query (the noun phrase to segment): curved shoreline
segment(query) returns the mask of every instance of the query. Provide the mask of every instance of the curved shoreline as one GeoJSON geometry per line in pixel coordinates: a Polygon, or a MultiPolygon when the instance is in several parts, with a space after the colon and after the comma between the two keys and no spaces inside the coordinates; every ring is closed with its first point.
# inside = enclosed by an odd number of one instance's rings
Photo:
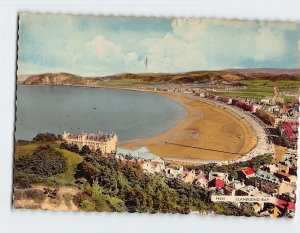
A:
{"type": "MultiPolygon", "coordinates": [[[[229,109],[217,107],[217,103],[210,103],[202,98],[200,99],[194,96],[189,96],[138,88],[113,86],[98,86],[74,85],[38,85],[41,86],[53,86],[74,87],[97,88],[117,89],[122,90],[157,93],[163,95],[179,103],[185,108],[187,113],[185,117],[177,123],[174,127],[154,136],[148,138],[132,140],[120,143],[121,147],[132,149],[136,149],[144,146],[148,147],[149,151],[168,160],[177,161],[183,161],[196,163],[237,161],[241,159],[255,147],[257,143],[257,138],[250,126],[247,122],[243,122],[229,109]],[[184,148],[174,145],[167,145],[165,142],[175,143],[188,146],[191,148],[184,148]],[[219,152],[211,152],[202,148],[221,150],[219,152]],[[192,148],[197,146],[201,148],[192,148]],[[220,152],[225,151],[225,153],[220,152]]],[[[35,85],[23,85],[26,86],[37,86],[35,85]]]]}
{"type": "Polygon", "coordinates": [[[230,111],[213,105],[200,100],[196,100],[186,96],[158,92],[184,105],[187,111],[187,116],[174,127],[164,132],[159,135],[144,139],[131,140],[120,144],[120,146],[129,149],[136,149],[143,146],[147,147],[151,153],[155,154],[168,160],[198,161],[226,161],[235,160],[240,158],[254,148],[257,142],[256,136],[249,125],[241,120],[230,111]],[[224,138],[227,140],[224,144],[224,138]],[[174,144],[180,144],[180,146],[174,144]],[[217,151],[211,151],[212,149],[217,151]]]}

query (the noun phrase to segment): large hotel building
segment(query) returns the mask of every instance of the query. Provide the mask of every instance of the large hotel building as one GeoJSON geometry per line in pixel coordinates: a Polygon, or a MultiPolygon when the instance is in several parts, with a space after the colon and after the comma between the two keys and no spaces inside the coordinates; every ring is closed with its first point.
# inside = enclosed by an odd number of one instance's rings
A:
{"type": "Polygon", "coordinates": [[[100,132],[96,134],[90,134],[83,132],[82,132],[78,134],[72,134],[64,132],[62,136],[62,139],[66,141],[69,144],[76,144],[79,148],[80,150],[83,146],[87,145],[91,150],[99,150],[103,153],[112,153],[116,152],[117,148],[117,141],[118,143],[117,135],[112,133],[110,134],[105,134],[101,132],[100,132]]]}

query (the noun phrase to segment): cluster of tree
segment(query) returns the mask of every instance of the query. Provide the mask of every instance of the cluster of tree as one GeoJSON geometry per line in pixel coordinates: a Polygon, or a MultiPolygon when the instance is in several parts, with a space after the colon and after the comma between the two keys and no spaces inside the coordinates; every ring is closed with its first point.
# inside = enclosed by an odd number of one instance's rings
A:
{"type": "Polygon", "coordinates": [[[33,141],[38,142],[50,142],[59,140],[59,139],[55,134],[46,132],[47,133],[40,133],[36,135],[33,139],[33,141]]]}
{"type": "Polygon", "coordinates": [[[266,164],[270,164],[272,161],[272,155],[268,154],[263,155],[255,157],[253,159],[232,164],[227,165],[219,166],[215,163],[204,164],[196,167],[194,166],[190,168],[202,170],[208,172],[213,171],[227,173],[233,178],[237,178],[238,174],[238,171],[245,167],[249,167],[255,169],[255,170],[262,166],[266,164]]]}
{"type": "Polygon", "coordinates": [[[82,192],[75,196],[74,201],[79,207],[86,211],[116,211],[120,212],[124,211],[133,212],[147,212],[154,213],[158,212],[167,213],[181,213],[186,214],[192,211],[207,212],[216,212],[217,214],[236,215],[241,215],[243,214],[238,208],[231,204],[217,203],[210,202],[210,194],[206,191],[193,184],[191,185],[175,179],[167,179],[165,176],[157,174],[153,175],[145,174],[142,170],[137,161],[120,161],[112,157],[96,156],[98,157],[88,155],[84,157],[84,161],[77,166],[77,171],[75,175],[77,182],[82,186],[82,192]]]}
{"type": "MultiPolygon", "coordinates": [[[[65,142],[62,142],[60,145],[60,149],[64,149],[72,152],[77,153],[83,156],[91,154],[92,152],[89,147],[90,146],[84,145],[80,150],[79,147],[75,144],[69,144],[65,142]]],[[[101,155],[101,151],[97,151],[94,153],[100,153],[101,155]]]]}
{"type": "Polygon", "coordinates": [[[19,179],[15,179],[16,185],[22,183],[27,182],[29,185],[33,181],[39,180],[39,178],[48,177],[57,174],[65,172],[67,169],[67,165],[66,160],[62,153],[57,150],[49,145],[44,146],[40,146],[35,149],[32,154],[28,155],[21,156],[15,160],[15,171],[14,175],[19,179]]]}
{"type": "Polygon", "coordinates": [[[58,148],[63,149],[76,153],[80,153],[78,152],[80,151],[78,146],[75,144],[69,144],[65,142],[63,142],[59,145],[61,146],[58,148]]]}

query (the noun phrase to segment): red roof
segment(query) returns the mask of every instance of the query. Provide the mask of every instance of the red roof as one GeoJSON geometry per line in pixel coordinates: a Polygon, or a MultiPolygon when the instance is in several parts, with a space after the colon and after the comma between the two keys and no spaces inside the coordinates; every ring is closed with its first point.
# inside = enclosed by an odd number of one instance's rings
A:
{"type": "Polygon", "coordinates": [[[289,202],[288,209],[289,210],[295,211],[295,203],[293,202],[289,202]]]}
{"type": "Polygon", "coordinates": [[[223,188],[225,185],[224,181],[220,179],[216,179],[215,183],[215,187],[219,188],[223,188]]]}
{"type": "Polygon", "coordinates": [[[289,139],[293,141],[297,141],[298,137],[297,136],[297,131],[299,123],[297,122],[284,122],[282,126],[284,133],[289,139]]]}
{"type": "Polygon", "coordinates": [[[288,210],[295,211],[295,202],[292,201],[288,202],[285,201],[281,199],[278,199],[277,206],[283,209],[287,208],[288,210]]]}
{"type": "Polygon", "coordinates": [[[248,168],[244,170],[244,173],[247,175],[251,175],[255,173],[255,172],[252,168],[248,168]]]}
{"type": "Polygon", "coordinates": [[[277,204],[277,206],[283,209],[287,208],[286,207],[287,202],[281,199],[278,199],[277,204]]]}

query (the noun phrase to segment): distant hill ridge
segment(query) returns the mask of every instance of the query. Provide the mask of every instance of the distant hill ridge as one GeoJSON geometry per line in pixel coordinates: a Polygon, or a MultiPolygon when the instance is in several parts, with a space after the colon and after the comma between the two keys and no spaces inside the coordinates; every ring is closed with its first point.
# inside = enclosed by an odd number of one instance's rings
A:
{"type": "Polygon", "coordinates": [[[112,80],[139,80],[143,82],[158,83],[205,83],[214,81],[217,82],[224,82],[224,81],[232,83],[240,84],[240,81],[250,79],[261,79],[273,81],[283,80],[300,81],[300,69],[295,69],[291,70],[287,69],[227,69],[229,70],[211,71],[195,71],[183,73],[145,73],[137,74],[129,73],[119,74],[101,77],[83,77],[68,73],[48,73],[32,75],[28,76],[24,81],[22,79],[21,83],[27,85],[84,85],[90,82],[105,80],[107,81],[112,80]]]}

